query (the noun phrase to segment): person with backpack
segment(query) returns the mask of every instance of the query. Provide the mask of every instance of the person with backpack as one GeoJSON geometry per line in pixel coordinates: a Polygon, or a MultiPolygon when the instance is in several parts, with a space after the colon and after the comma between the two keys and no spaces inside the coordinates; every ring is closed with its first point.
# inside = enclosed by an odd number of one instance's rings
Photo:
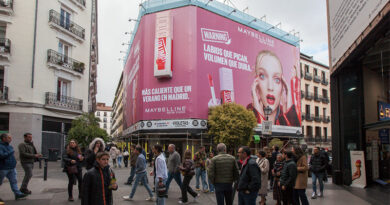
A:
{"type": "Polygon", "coordinates": [[[195,170],[195,165],[191,158],[192,158],[192,154],[190,150],[186,150],[184,154],[184,160],[183,164],[179,168],[182,173],[182,174],[184,177],[181,188],[181,192],[182,196],[180,202],[179,200],[179,204],[184,204],[188,202],[187,192],[191,194],[194,198],[194,201],[196,201],[196,198],[200,195],[194,191],[189,185],[195,173],[194,168],[195,170]]]}

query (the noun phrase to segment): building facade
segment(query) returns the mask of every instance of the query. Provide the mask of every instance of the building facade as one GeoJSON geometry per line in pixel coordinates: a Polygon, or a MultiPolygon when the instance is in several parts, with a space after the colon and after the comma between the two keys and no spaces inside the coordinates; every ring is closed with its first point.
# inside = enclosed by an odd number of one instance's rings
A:
{"type": "Polygon", "coordinates": [[[331,127],[330,118],[331,114],[330,101],[330,97],[329,68],[326,66],[314,61],[312,57],[301,53],[300,57],[301,81],[301,94],[302,124],[302,132],[304,136],[304,140],[308,146],[309,151],[315,146],[322,147],[331,151],[331,127]]]}
{"type": "MultiPolygon", "coordinates": [[[[390,121],[390,13],[390,1],[375,0],[364,2],[343,2],[332,0],[327,0],[328,14],[329,49],[331,79],[332,132],[332,143],[334,178],[334,183],[363,187],[376,184],[375,181],[386,183],[390,178],[390,141],[389,137],[390,121]],[[351,12],[357,15],[350,16],[351,12]],[[356,169],[360,171],[357,175],[356,169]],[[360,157],[356,161],[356,156],[360,157]]],[[[379,204],[384,202],[379,201],[372,204],[379,204]]]]}
{"type": "Polygon", "coordinates": [[[96,79],[90,76],[96,71],[97,55],[97,19],[96,0],[68,0],[52,1],[48,0],[36,1],[5,0],[0,3],[0,85],[1,94],[0,113],[1,120],[0,131],[9,132],[14,138],[14,143],[17,144],[23,141],[23,133],[31,131],[38,152],[47,153],[48,148],[62,149],[65,135],[70,128],[72,119],[84,112],[88,112],[88,106],[94,104],[91,86],[96,88],[96,79]]]}
{"type": "Polygon", "coordinates": [[[113,138],[118,138],[122,137],[123,133],[123,73],[122,73],[116,90],[115,95],[114,101],[112,106],[113,108],[113,112],[112,117],[113,119],[111,129],[111,134],[113,138]]]}
{"type": "Polygon", "coordinates": [[[104,105],[106,104],[104,103],[97,103],[95,115],[100,120],[99,124],[100,128],[104,129],[110,137],[111,133],[112,123],[112,118],[113,112],[112,107],[104,105]]]}

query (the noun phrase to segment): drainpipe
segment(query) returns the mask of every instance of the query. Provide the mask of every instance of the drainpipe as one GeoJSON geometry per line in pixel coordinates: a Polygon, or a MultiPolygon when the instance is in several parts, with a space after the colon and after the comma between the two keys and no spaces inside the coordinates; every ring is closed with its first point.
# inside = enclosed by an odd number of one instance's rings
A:
{"type": "Polygon", "coordinates": [[[31,88],[34,88],[34,79],[35,63],[35,59],[36,43],[36,37],[37,25],[37,21],[38,5],[38,0],[36,0],[35,12],[34,29],[34,33],[33,48],[32,65],[32,69],[31,84],[31,88]]]}

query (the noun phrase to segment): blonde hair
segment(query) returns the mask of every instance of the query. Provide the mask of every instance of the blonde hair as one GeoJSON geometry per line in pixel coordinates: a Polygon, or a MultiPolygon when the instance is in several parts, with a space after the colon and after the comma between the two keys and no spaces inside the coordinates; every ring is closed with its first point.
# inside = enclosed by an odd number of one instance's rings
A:
{"type": "Polygon", "coordinates": [[[283,68],[279,58],[278,57],[274,52],[267,50],[263,50],[259,52],[256,58],[255,67],[255,74],[257,75],[259,74],[257,69],[257,65],[260,60],[265,56],[271,56],[276,58],[279,63],[280,66],[283,73],[283,68]]]}

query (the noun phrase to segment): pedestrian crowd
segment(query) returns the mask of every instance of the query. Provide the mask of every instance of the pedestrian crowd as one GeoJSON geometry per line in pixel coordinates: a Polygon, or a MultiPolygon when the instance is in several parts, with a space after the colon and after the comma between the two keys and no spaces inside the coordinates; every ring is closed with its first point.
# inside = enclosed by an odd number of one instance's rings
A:
{"type": "MultiPolygon", "coordinates": [[[[129,152],[126,146],[122,149],[112,144],[108,147],[101,138],[95,138],[89,145],[87,150],[83,153],[75,140],[70,140],[62,157],[64,164],[63,171],[68,175],[68,201],[74,201],[73,192],[73,185],[78,184],[78,197],[83,205],[113,205],[113,192],[119,188],[113,169],[109,166],[110,157],[114,168],[122,168],[122,161],[125,168],[130,166],[130,175],[124,184],[132,186],[129,195],[123,196],[123,200],[132,201],[139,185],[144,186],[148,194],[146,201],[155,201],[157,205],[164,205],[173,179],[181,191],[181,196],[178,200],[179,205],[189,203],[188,193],[195,203],[202,192],[215,194],[218,205],[232,205],[236,195],[239,205],[255,205],[257,197],[260,197],[259,205],[265,205],[267,195],[271,192],[276,204],[290,205],[309,204],[306,194],[308,175],[310,170],[312,177],[312,199],[324,196],[324,180],[327,176],[326,171],[328,165],[329,157],[317,147],[313,149],[313,154],[308,162],[306,154],[300,146],[294,146],[290,149],[284,148],[280,151],[276,145],[271,150],[264,148],[253,155],[249,147],[243,146],[236,150],[238,159],[232,155],[228,154],[226,145],[221,143],[216,146],[216,155],[211,151],[207,154],[204,146],[200,147],[199,152],[193,153],[187,149],[181,157],[174,144],[169,144],[167,154],[159,143],[149,148],[148,158],[144,149],[138,145],[131,144],[129,152]],[[189,185],[195,175],[195,189],[189,185]],[[147,171],[147,161],[153,169],[149,174],[147,171]],[[153,176],[153,182],[149,185],[148,174],[153,176]],[[83,165],[87,170],[83,176],[83,165]],[[317,180],[319,185],[319,192],[317,188],[317,180]]],[[[10,144],[13,138],[8,134],[2,134],[0,145],[0,186],[6,176],[9,181],[16,200],[24,199],[32,193],[28,188],[28,184],[33,174],[34,162],[43,156],[37,152],[32,140],[32,134],[27,132],[24,136],[24,142],[18,146],[21,164],[25,174],[19,190],[16,178],[16,162],[13,148],[10,144]]],[[[0,198],[0,204],[4,203],[0,198]]]]}

